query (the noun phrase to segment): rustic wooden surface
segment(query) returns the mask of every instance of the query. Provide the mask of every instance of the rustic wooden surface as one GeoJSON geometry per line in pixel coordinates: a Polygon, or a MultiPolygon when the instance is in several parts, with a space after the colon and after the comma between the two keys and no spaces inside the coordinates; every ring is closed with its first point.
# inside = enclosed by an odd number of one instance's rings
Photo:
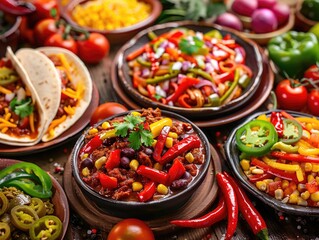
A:
{"type": "MultiPolygon", "coordinates": [[[[319,234],[317,227],[319,219],[312,217],[292,216],[275,211],[258,200],[253,196],[249,195],[264,218],[267,224],[269,231],[270,239],[315,239],[319,234]]],[[[20,160],[34,162],[53,175],[62,184],[62,173],[56,173],[55,169],[57,165],[63,167],[65,164],[76,139],[76,137],[59,146],[39,153],[34,153],[24,156],[11,157],[20,160]]],[[[109,56],[105,58],[102,62],[97,65],[92,66],[88,66],[90,72],[93,80],[98,87],[100,98],[100,103],[107,101],[119,101],[112,87],[110,77],[110,69],[112,60],[120,46],[112,46],[109,56]]],[[[236,122],[228,125],[203,129],[214,146],[221,146],[228,132],[236,122]],[[222,132],[221,136],[217,137],[216,132],[222,132]]],[[[68,237],[65,239],[103,239],[98,237],[94,238],[88,234],[83,237],[83,228],[81,234],[78,224],[81,223],[81,226],[89,226],[90,223],[83,223],[76,214],[71,214],[68,237]]],[[[208,229],[200,230],[209,235],[205,239],[222,239],[227,227],[227,221],[224,220],[208,229]]],[[[234,239],[255,239],[247,223],[240,216],[238,225],[234,239]]],[[[170,235],[168,239],[178,239],[178,232],[170,235]]],[[[223,168],[228,171],[227,165],[223,161],[223,168]]],[[[76,209],[71,209],[71,213],[76,212],[76,209]]],[[[182,238],[186,240],[191,238],[182,238]]]]}

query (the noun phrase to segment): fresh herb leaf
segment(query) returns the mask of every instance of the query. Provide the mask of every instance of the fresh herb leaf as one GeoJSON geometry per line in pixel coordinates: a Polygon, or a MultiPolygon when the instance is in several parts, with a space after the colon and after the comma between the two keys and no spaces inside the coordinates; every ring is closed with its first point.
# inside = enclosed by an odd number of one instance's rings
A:
{"type": "Polygon", "coordinates": [[[204,46],[204,42],[197,37],[196,36],[189,39],[181,39],[181,41],[179,43],[179,47],[182,52],[187,54],[189,55],[193,55],[200,52],[200,51],[203,47],[204,46]]]}
{"type": "Polygon", "coordinates": [[[130,145],[129,146],[135,150],[139,149],[142,144],[140,135],[139,131],[135,131],[130,133],[128,139],[130,143],[130,145]]]}
{"type": "Polygon", "coordinates": [[[10,103],[10,107],[14,113],[18,115],[21,119],[22,118],[29,116],[32,113],[34,108],[32,104],[31,103],[31,98],[29,98],[18,101],[17,98],[14,98],[10,103]]]}

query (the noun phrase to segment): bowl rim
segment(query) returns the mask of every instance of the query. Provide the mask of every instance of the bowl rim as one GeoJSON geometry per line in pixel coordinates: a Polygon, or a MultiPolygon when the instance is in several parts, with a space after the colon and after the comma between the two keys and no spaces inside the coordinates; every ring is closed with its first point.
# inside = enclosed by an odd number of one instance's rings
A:
{"type": "Polygon", "coordinates": [[[89,0],[71,0],[64,6],[62,11],[62,15],[66,20],[69,23],[74,26],[78,28],[82,28],[90,32],[97,32],[103,34],[118,34],[125,33],[137,30],[151,24],[158,18],[161,13],[163,7],[159,0],[140,0],[147,3],[151,5],[152,9],[152,10],[149,16],[145,19],[133,25],[117,29],[111,30],[100,30],[89,27],[83,26],[78,25],[72,18],[71,16],[71,12],[74,8],[76,6],[84,2],[86,2],[89,0]]]}
{"type": "Polygon", "coordinates": [[[17,16],[15,19],[14,23],[13,24],[7,31],[2,34],[0,34],[0,40],[3,41],[10,36],[16,32],[20,25],[22,20],[22,17],[21,16],[17,16]]]}
{"type": "Polygon", "coordinates": [[[238,104],[243,104],[250,100],[251,97],[253,96],[259,85],[262,77],[263,70],[263,66],[262,55],[259,47],[256,43],[239,32],[235,30],[215,24],[204,22],[196,22],[187,20],[185,21],[173,22],[155,25],[151,27],[147,28],[140,32],[133,38],[125,44],[118,50],[117,67],[120,82],[124,88],[125,91],[130,94],[135,98],[142,102],[141,106],[142,105],[146,106],[147,105],[159,107],[162,109],[172,111],[177,111],[181,114],[194,114],[193,118],[196,114],[203,113],[203,112],[212,115],[216,115],[231,111],[235,108],[239,108],[238,104]],[[169,28],[188,27],[186,26],[197,27],[205,27],[219,30],[229,32],[250,45],[254,52],[256,57],[256,63],[258,67],[254,81],[251,85],[248,90],[244,91],[244,94],[228,103],[218,107],[211,107],[191,108],[191,109],[175,106],[171,106],[163,104],[159,102],[155,102],[151,99],[147,97],[141,95],[131,84],[131,79],[128,80],[124,75],[122,68],[126,64],[126,60],[124,58],[124,53],[138,42],[143,36],[147,35],[148,32],[153,31],[161,30],[169,28]]]}
{"type": "MultiPolygon", "coordinates": [[[[71,157],[71,166],[73,175],[78,185],[88,193],[94,197],[107,202],[121,206],[141,207],[148,206],[156,206],[172,200],[176,199],[189,193],[192,194],[196,186],[202,182],[207,173],[211,159],[211,153],[209,140],[199,127],[183,116],[169,111],[161,110],[162,114],[161,117],[171,117],[177,119],[175,120],[186,122],[191,124],[194,130],[200,138],[206,153],[205,160],[204,164],[202,166],[203,170],[193,179],[190,186],[176,194],[161,198],[160,199],[146,202],[122,201],[112,199],[108,198],[102,196],[82,181],[77,165],[78,159],[78,153],[83,145],[84,136],[86,135],[90,127],[85,130],[85,131],[79,138],[75,144],[73,149],[70,155],[71,157]]],[[[113,119],[117,117],[125,116],[131,113],[131,112],[142,111],[142,108],[137,110],[131,110],[111,116],[111,117],[104,119],[92,126],[94,127],[99,126],[105,121],[113,119]]]]}
{"type": "Polygon", "coordinates": [[[303,5],[304,0],[299,0],[296,6],[296,10],[295,12],[296,16],[301,22],[310,26],[312,26],[318,23],[319,22],[310,19],[305,16],[301,13],[302,3],[303,5]]]}
{"type": "MultiPolygon", "coordinates": [[[[236,131],[242,126],[246,123],[254,119],[258,116],[264,114],[268,115],[272,112],[279,112],[283,111],[279,109],[270,110],[257,112],[252,115],[248,117],[235,127],[231,132],[226,140],[224,148],[226,156],[226,160],[232,171],[243,187],[260,200],[264,203],[275,209],[275,210],[297,215],[312,216],[319,214],[319,208],[295,205],[290,204],[286,203],[282,203],[281,201],[274,198],[263,192],[258,190],[255,185],[249,182],[239,163],[239,159],[238,155],[239,151],[236,146],[235,139],[236,131]]],[[[285,111],[293,116],[302,116],[315,117],[309,114],[292,111],[285,111]]]]}

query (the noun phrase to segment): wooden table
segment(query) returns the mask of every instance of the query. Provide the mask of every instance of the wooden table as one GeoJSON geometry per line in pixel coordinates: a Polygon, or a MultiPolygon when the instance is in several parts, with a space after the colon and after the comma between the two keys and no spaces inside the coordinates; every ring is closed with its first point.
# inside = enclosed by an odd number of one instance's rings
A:
{"type": "MultiPolygon", "coordinates": [[[[301,217],[283,214],[272,209],[252,196],[251,197],[257,208],[261,213],[265,220],[269,229],[270,239],[315,239],[319,234],[318,226],[319,218],[311,217],[301,217]]],[[[56,166],[59,165],[63,167],[67,160],[71,150],[77,138],[73,138],[59,146],[39,153],[35,153],[25,156],[11,157],[16,159],[33,162],[37,164],[57,178],[60,183],[62,183],[62,173],[56,173],[56,166]]],[[[93,80],[98,88],[100,97],[100,103],[107,101],[120,101],[116,94],[112,88],[110,76],[110,71],[112,60],[120,46],[112,46],[110,54],[102,62],[97,65],[92,66],[88,66],[90,72],[93,80]]],[[[86,233],[89,229],[85,223],[74,213],[77,209],[73,209],[71,215],[67,238],[65,239],[102,239],[100,233],[95,236],[86,233]],[[84,238],[79,236],[85,234],[84,238]]],[[[226,129],[231,129],[235,122],[226,126],[204,129],[212,143],[217,149],[224,140],[227,133],[226,129]],[[216,132],[222,132],[222,136],[216,139],[216,132]]],[[[221,239],[226,230],[228,221],[224,220],[207,229],[203,229],[203,232],[209,234],[203,239],[221,239]]],[[[254,237],[247,223],[239,216],[238,228],[237,226],[236,234],[233,239],[253,239],[254,237]]],[[[178,239],[178,232],[168,235],[166,239],[178,239]]],[[[227,163],[223,162],[223,168],[228,171],[227,163]]]]}

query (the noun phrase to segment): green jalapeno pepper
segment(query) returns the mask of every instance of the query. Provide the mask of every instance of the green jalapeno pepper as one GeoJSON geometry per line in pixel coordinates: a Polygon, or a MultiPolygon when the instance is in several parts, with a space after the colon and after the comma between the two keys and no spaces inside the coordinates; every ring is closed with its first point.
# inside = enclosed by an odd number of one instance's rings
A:
{"type": "Polygon", "coordinates": [[[294,143],[298,141],[299,141],[302,136],[302,127],[297,121],[290,119],[283,119],[283,135],[280,139],[283,143],[290,144],[294,143]]]}
{"type": "Polygon", "coordinates": [[[61,220],[57,217],[52,215],[47,215],[37,220],[32,226],[29,231],[29,233],[31,240],[39,240],[43,239],[50,240],[54,240],[58,238],[62,232],[62,224],[61,220]]]}
{"type": "Polygon", "coordinates": [[[12,224],[17,228],[23,231],[28,231],[31,227],[39,218],[35,211],[30,207],[25,205],[18,205],[20,206],[15,206],[11,211],[10,215],[12,224]]]}
{"type": "Polygon", "coordinates": [[[0,216],[7,211],[9,204],[9,202],[7,198],[2,191],[1,193],[0,191],[0,216]]]}
{"type": "Polygon", "coordinates": [[[37,198],[31,198],[31,203],[29,205],[31,208],[35,210],[37,214],[40,218],[46,215],[46,208],[44,203],[41,199],[37,198]]]}
{"type": "Polygon", "coordinates": [[[0,222],[0,240],[7,240],[11,239],[11,231],[10,227],[8,223],[0,222]]]}
{"type": "Polygon", "coordinates": [[[270,122],[262,120],[252,120],[241,127],[237,130],[236,135],[236,143],[240,151],[244,153],[249,156],[261,156],[269,152],[272,146],[276,143],[278,139],[278,135],[274,127],[270,122]]]}

